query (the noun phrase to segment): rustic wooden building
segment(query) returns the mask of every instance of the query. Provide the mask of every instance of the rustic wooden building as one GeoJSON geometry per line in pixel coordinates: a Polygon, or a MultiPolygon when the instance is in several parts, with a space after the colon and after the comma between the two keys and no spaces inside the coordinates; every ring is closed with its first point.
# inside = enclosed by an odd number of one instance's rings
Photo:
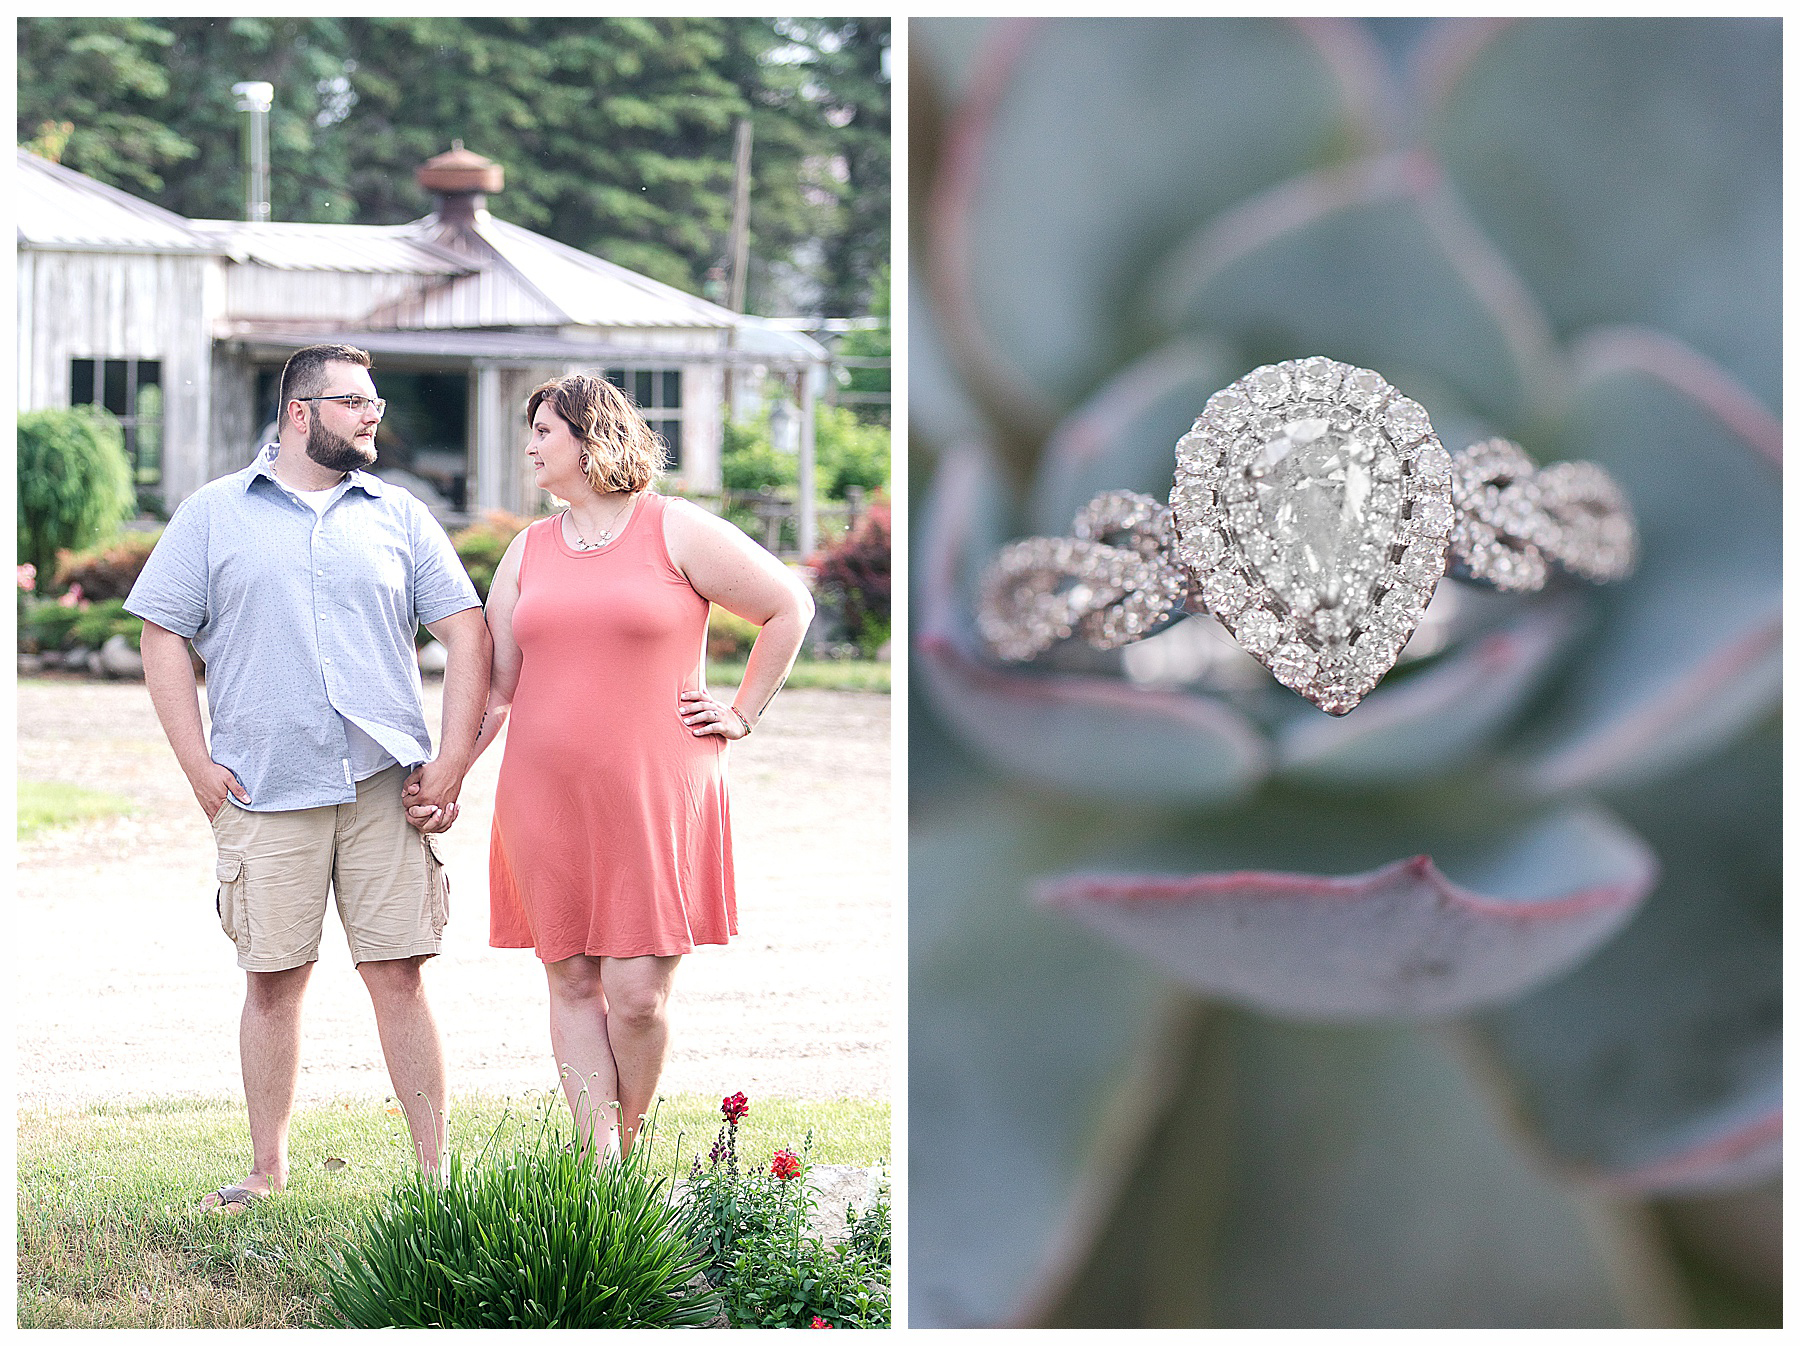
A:
{"type": "Polygon", "coordinates": [[[809,337],[719,306],[491,216],[485,196],[503,188],[502,168],[457,146],[420,168],[418,180],[438,197],[434,213],[406,225],[368,226],[188,220],[23,151],[18,152],[19,408],[106,404],[124,422],[142,497],[169,510],[205,481],[243,466],[272,433],[280,367],[295,349],[319,341],[347,341],[373,353],[377,383],[389,404],[376,471],[409,486],[452,521],[492,508],[530,513],[539,503],[522,455],[524,396],[538,381],[576,370],[601,370],[633,396],[670,448],[676,485],[705,490],[719,486],[727,374],[758,383],[774,376],[792,388],[809,438],[812,402],[827,377],[827,352],[809,337]]]}

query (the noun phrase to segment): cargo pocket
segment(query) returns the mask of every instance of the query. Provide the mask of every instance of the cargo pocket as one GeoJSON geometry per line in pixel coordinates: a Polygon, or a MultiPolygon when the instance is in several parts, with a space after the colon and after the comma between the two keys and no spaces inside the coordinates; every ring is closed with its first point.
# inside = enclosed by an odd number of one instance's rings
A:
{"type": "Polygon", "coordinates": [[[243,909],[243,856],[235,853],[219,853],[217,865],[218,892],[216,906],[223,932],[241,947],[242,933],[248,928],[243,909]]]}
{"type": "Polygon", "coordinates": [[[426,881],[427,889],[426,898],[433,934],[441,935],[449,915],[449,880],[447,872],[438,854],[434,835],[424,835],[426,881]]]}

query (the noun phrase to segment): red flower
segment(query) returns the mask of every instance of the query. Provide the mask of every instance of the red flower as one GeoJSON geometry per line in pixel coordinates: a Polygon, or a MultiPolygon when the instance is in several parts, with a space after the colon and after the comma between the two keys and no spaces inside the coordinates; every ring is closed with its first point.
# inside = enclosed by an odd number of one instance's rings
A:
{"type": "Polygon", "coordinates": [[[800,1158],[787,1149],[781,1149],[774,1155],[771,1170],[772,1175],[784,1182],[800,1176],[802,1169],[800,1158]]]}
{"type": "Polygon", "coordinates": [[[810,1327],[814,1329],[832,1329],[834,1325],[826,1321],[821,1317],[815,1315],[812,1320],[810,1327]]]}
{"type": "Polygon", "coordinates": [[[722,1099],[721,1111],[726,1121],[734,1125],[738,1123],[750,1110],[749,1102],[742,1091],[722,1099]]]}

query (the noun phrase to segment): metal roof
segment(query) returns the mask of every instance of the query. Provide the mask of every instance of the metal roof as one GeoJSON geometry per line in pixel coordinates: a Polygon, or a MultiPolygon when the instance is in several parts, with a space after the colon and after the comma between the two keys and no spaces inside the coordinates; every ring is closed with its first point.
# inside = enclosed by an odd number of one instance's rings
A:
{"type": "Polygon", "coordinates": [[[20,148],[17,152],[15,211],[19,246],[58,250],[94,250],[191,254],[211,254],[220,251],[212,241],[194,232],[182,217],[20,148]]]}
{"type": "Polygon", "coordinates": [[[475,231],[523,280],[562,309],[568,322],[582,325],[733,328],[740,315],[700,298],[483,212],[477,216],[475,231]]]}
{"type": "Polygon", "coordinates": [[[413,225],[390,226],[194,220],[190,228],[212,241],[235,261],[254,263],[271,269],[436,276],[463,275],[475,269],[467,260],[436,244],[413,225]]]}
{"type": "Polygon", "coordinates": [[[231,339],[274,357],[326,339],[351,343],[376,355],[467,358],[470,362],[521,365],[565,362],[609,366],[664,366],[674,364],[706,364],[813,363],[825,358],[822,348],[786,347],[755,350],[741,341],[734,347],[721,343],[710,349],[677,349],[645,343],[628,330],[617,337],[601,341],[555,333],[500,331],[489,329],[396,330],[346,327],[323,333],[316,329],[238,326],[231,339]]]}
{"type": "MultiPolygon", "coordinates": [[[[530,350],[553,358],[615,360],[649,347],[618,331],[707,330],[735,334],[718,356],[685,351],[680,358],[822,363],[829,355],[817,341],[765,319],[743,315],[478,210],[471,225],[447,225],[435,214],[407,224],[388,226],[189,220],[21,150],[18,213],[21,246],[210,254],[276,271],[418,276],[426,282],[415,295],[369,313],[345,313],[345,326],[421,331],[422,349],[454,353],[461,345],[438,339],[458,331],[494,354],[516,347],[522,360],[530,350]],[[606,328],[603,344],[503,330],[519,328],[606,328]]],[[[256,327],[255,313],[235,313],[229,317],[256,327]]]]}
{"type": "Polygon", "coordinates": [[[445,226],[435,214],[407,226],[466,259],[477,270],[404,306],[397,327],[489,328],[496,325],[573,326],[636,329],[698,328],[737,333],[734,345],[743,354],[780,361],[823,361],[827,351],[809,336],[771,326],[767,320],[741,314],[478,210],[472,227],[445,226]]]}

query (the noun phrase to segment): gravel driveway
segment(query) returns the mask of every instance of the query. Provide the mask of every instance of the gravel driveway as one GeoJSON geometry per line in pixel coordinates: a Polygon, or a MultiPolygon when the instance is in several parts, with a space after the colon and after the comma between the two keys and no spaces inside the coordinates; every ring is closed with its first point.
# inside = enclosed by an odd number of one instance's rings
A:
{"type": "MultiPolygon", "coordinates": [[[[162,736],[142,684],[42,679],[18,685],[19,778],[76,783],[131,798],[134,814],[44,832],[18,846],[15,999],[18,1101],[23,1107],[169,1096],[241,1097],[236,1040],[243,976],[215,919],[212,833],[162,736]]],[[[742,934],[729,947],[698,950],[677,974],[673,1048],[662,1084],[664,1091],[811,1098],[890,1097],[896,954],[888,696],[867,693],[787,690],[754,736],[732,747],[731,782],[742,934]]],[[[475,766],[462,790],[463,816],[441,848],[451,875],[452,917],[442,955],[427,966],[427,985],[446,1041],[452,1092],[531,1092],[553,1086],[543,972],[532,953],[486,947],[486,859],[493,792],[501,755],[497,745],[475,766]]],[[[366,995],[351,967],[334,911],[307,999],[300,1085],[302,1101],[386,1094],[389,1088],[366,995]]],[[[440,684],[427,684],[427,722],[439,724],[440,684]]]]}

